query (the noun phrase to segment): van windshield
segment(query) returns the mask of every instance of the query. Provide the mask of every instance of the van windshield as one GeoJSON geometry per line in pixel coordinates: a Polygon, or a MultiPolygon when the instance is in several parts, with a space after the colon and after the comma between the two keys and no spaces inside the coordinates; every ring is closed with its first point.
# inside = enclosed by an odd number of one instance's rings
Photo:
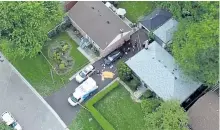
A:
{"type": "Polygon", "coordinates": [[[76,103],[77,102],[80,100],[77,100],[77,97],[76,99],[73,95],[71,98],[72,101],[76,103]]]}

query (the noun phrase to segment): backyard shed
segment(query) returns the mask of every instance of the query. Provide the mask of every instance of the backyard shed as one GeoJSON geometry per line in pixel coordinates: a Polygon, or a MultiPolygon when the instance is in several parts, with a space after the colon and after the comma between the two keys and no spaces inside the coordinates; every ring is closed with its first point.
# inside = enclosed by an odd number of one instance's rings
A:
{"type": "Polygon", "coordinates": [[[178,22],[174,19],[172,18],[170,19],[165,23],[153,32],[155,36],[155,40],[161,45],[164,47],[166,47],[164,46],[172,42],[173,35],[176,30],[177,32],[177,28],[178,22]]]}
{"type": "Polygon", "coordinates": [[[146,16],[142,19],[139,22],[139,27],[143,27],[144,28],[149,32],[153,31],[162,25],[172,17],[172,14],[169,12],[163,9],[157,8],[152,12],[152,13],[146,16]]]}

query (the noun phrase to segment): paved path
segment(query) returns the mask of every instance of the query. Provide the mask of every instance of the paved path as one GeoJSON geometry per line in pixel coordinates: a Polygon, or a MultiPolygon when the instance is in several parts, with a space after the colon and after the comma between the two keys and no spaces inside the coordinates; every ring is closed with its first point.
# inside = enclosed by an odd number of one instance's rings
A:
{"type": "Polygon", "coordinates": [[[43,98],[40,99],[38,95],[32,90],[20,75],[20,74],[10,66],[8,61],[4,59],[4,62],[0,62],[0,114],[4,112],[4,111],[8,111],[12,113],[12,114],[15,118],[20,124],[23,128],[25,130],[64,130],[66,126],[59,121],[54,113],[48,107],[46,102],[42,100],[43,98]]]}
{"type": "MultiPolygon", "coordinates": [[[[60,117],[65,123],[65,124],[69,125],[73,122],[72,121],[76,116],[79,111],[80,107],[80,106],[73,107],[69,105],[67,100],[70,95],[74,92],[75,88],[79,86],[79,84],[74,80],[76,79],[72,78],[73,80],[69,82],[66,86],[60,89],[60,90],[53,94],[47,97],[44,98],[57,113],[60,117]]],[[[123,56],[122,60],[126,61],[127,60],[141,50],[141,45],[139,45],[139,39],[141,43],[147,39],[147,37],[143,30],[141,30],[134,33],[131,38],[131,43],[134,43],[138,36],[138,49],[137,47],[133,53],[132,49],[128,54],[123,56]]],[[[114,63],[113,68],[106,67],[103,71],[110,71],[115,73],[115,75],[113,79],[106,79],[103,81],[102,82],[101,76],[94,73],[91,77],[96,81],[98,86],[99,86],[99,91],[103,89],[106,86],[113,80],[117,77],[116,69],[115,64],[117,63],[114,63]]],[[[104,68],[100,65],[102,65],[104,61],[103,58],[93,63],[93,66],[97,69],[101,71],[104,68]]]]}

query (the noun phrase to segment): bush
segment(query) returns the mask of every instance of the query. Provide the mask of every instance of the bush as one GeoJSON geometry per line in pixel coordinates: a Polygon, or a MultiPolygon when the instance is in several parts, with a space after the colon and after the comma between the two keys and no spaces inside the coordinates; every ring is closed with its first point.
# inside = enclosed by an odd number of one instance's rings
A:
{"type": "Polygon", "coordinates": [[[62,51],[65,52],[68,48],[69,47],[67,43],[66,46],[65,44],[62,48],[62,51]]]}
{"type": "Polygon", "coordinates": [[[137,90],[138,86],[140,86],[141,82],[140,84],[140,81],[135,78],[131,80],[129,84],[129,85],[132,90],[137,90]]]}
{"type": "Polygon", "coordinates": [[[65,69],[65,65],[66,64],[63,63],[59,64],[59,69],[65,69]]]}
{"type": "Polygon", "coordinates": [[[118,65],[116,65],[119,78],[124,81],[130,81],[132,78],[132,71],[131,70],[124,62],[120,60],[117,64],[118,65]]]}
{"type": "Polygon", "coordinates": [[[149,90],[147,90],[143,95],[143,97],[148,98],[154,97],[153,96],[153,92],[152,92],[149,90]]]}
{"type": "Polygon", "coordinates": [[[93,106],[94,104],[104,97],[104,96],[115,88],[119,86],[119,82],[114,82],[113,84],[100,92],[93,97],[93,98],[86,102],[85,106],[86,104],[86,106],[93,116],[104,130],[115,130],[113,126],[101,115],[102,114],[98,112],[93,106]]]}
{"type": "Polygon", "coordinates": [[[146,99],[141,102],[141,107],[144,113],[146,114],[154,112],[156,109],[157,108],[159,107],[162,101],[158,99],[154,99],[156,98],[152,99],[146,99]]]}

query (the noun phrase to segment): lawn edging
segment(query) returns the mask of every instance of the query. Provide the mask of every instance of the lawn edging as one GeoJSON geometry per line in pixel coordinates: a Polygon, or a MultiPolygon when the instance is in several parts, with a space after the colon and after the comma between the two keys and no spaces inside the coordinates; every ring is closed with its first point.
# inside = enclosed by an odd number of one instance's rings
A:
{"type": "Polygon", "coordinates": [[[96,94],[93,98],[86,102],[85,106],[86,106],[89,111],[90,111],[92,115],[97,121],[104,130],[115,130],[113,126],[102,116],[100,112],[96,110],[96,109],[93,105],[100,100],[108,93],[119,86],[120,83],[116,80],[118,79],[115,80],[108,86],[103,90],[96,94]]]}

